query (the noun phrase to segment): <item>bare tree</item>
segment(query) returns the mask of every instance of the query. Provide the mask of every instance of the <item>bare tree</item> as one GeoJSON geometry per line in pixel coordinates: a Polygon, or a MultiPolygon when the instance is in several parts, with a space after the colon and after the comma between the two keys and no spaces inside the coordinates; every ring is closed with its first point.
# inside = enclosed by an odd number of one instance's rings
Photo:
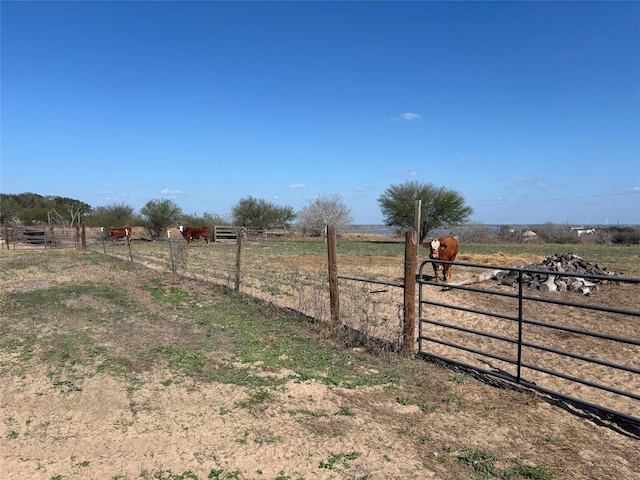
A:
{"type": "Polygon", "coordinates": [[[67,223],[73,226],[77,223],[80,223],[81,216],[84,215],[89,214],[92,210],[91,206],[81,201],[66,197],[52,196],[50,197],[46,197],[52,206],[49,218],[53,216],[58,223],[67,223]]]}
{"type": "Polygon", "coordinates": [[[336,194],[325,194],[310,202],[310,204],[302,209],[298,215],[298,229],[306,233],[313,235],[323,235],[325,226],[331,224],[335,226],[338,233],[345,230],[353,221],[350,208],[345,205],[340,195],[336,194]]]}

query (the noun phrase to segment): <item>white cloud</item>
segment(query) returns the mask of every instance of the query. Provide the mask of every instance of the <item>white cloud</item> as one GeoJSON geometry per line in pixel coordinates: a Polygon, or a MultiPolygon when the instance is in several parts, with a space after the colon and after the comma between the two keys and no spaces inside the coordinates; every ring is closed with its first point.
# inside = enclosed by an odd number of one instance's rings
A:
{"type": "Polygon", "coordinates": [[[397,175],[398,177],[403,178],[414,178],[419,176],[418,172],[414,169],[412,168],[407,172],[399,172],[397,175]]]}
{"type": "Polygon", "coordinates": [[[418,119],[422,117],[419,115],[420,114],[408,112],[400,115],[400,119],[401,118],[408,121],[418,119]]]}
{"type": "Polygon", "coordinates": [[[164,195],[179,195],[183,193],[179,190],[171,190],[166,188],[160,191],[160,193],[164,195]]]}
{"type": "Polygon", "coordinates": [[[635,186],[637,187],[633,187],[629,190],[632,192],[640,192],[640,186],[635,186]]]}
{"type": "Polygon", "coordinates": [[[304,184],[292,184],[291,186],[290,184],[288,188],[295,189],[304,188],[308,187],[304,184]]]}
{"type": "Polygon", "coordinates": [[[105,200],[110,201],[122,201],[125,197],[126,199],[126,194],[122,194],[116,195],[107,194],[104,198],[105,200]]]}
{"type": "Polygon", "coordinates": [[[409,121],[416,120],[421,118],[421,115],[411,112],[406,112],[394,117],[393,117],[389,120],[394,121],[402,120],[409,121]]]}
{"type": "Polygon", "coordinates": [[[549,185],[547,181],[540,179],[535,179],[519,177],[510,181],[507,185],[508,188],[516,189],[517,188],[532,188],[530,187],[539,188],[547,188],[549,185]]]}

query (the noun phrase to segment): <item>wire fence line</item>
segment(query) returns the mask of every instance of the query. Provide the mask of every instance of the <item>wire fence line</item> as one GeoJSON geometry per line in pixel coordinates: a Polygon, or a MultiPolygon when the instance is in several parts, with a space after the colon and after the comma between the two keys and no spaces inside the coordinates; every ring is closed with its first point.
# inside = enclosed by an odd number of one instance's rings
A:
{"type": "MultiPolygon", "coordinates": [[[[172,273],[177,278],[189,278],[209,282],[296,312],[316,322],[327,325],[331,322],[330,296],[327,274],[326,244],[320,240],[296,242],[283,238],[264,241],[241,241],[241,249],[238,241],[217,242],[207,245],[187,245],[183,239],[170,236],[165,240],[152,242],[135,240],[128,246],[123,240],[113,245],[103,237],[87,238],[87,248],[126,261],[133,261],[159,271],[172,273]],[[280,250],[290,250],[289,255],[282,255],[280,250]],[[298,248],[288,248],[283,245],[294,245],[298,248]]],[[[374,288],[366,282],[341,282],[340,287],[342,306],[340,317],[344,327],[360,336],[363,342],[370,342],[391,351],[398,351],[402,348],[403,324],[403,294],[400,288],[374,288]]],[[[340,265],[341,271],[361,277],[371,276],[366,265],[340,265]]],[[[401,276],[401,263],[398,272],[401,276]]]]}
{"type": "MultiPolygon", "coordinates": [[[[314,321],[329,325],[333,322],[328,274],[327,244],[321,241],[300,242],[289,239],[262,241],[256,239],[237,242],[216,242],[207,246],[189,245],[180,237],[158,241],[134,240],[130,245],[121,240],[114,245],[101,233],[75,237],[78,247],[100,252],[123,260],[136,262],[159,271],[172,273],[177,278],[191,278],[207,281],[294,311],[314,321]]],[[[377,261],[360,256],[356,259],[339,258],[340,321],[343,327],[356,333],[371,345],[383,345],[387,351],[401,352],[407,335],[404,315],[406,311],[403,263],[397,258],[388,259],[395,266],[382,270],[377,261]]],[[[450,331],[474,334],[463,329],[482,331],[474,326],[464,326],[467,317],[496,313],[500,304],[493,298],[489,300],[470,299],[471,287],[453,289],[435,285],[436,289],[417,300],[421,307],[431,305],[436,316],[433,325],[439,328],[455,327],[450,331]],[[461,298],[462,307],[448,304],[457,295],[461,298]]],[[[631,363],[622,380],[630,385],[639,385],[640,352],[637,343],[638,282],[632,281],[615,295],[595,295],[591,297],[576,297],[603,312],[594,302],[605,301],[621,304],[621,291],[631,304],[623,308],[622,320],[606,322],[622,336],[633,340],[625,349],[613,353],[623,355],[631,363]]],[[[552,333],[540,333],[544,329],[530,322],[526,328],[539,336],[531,344],[542,345],[545,357],[569,345],[580,355],[580,351],[596,351],[604,359],[609,351],[593,339],[583,343],[576,339],[578,332],[548,328],[552,333]]],[[[498,351],[495,343],[514,344],[504,340],[503,322],[488,321],[484,327],[494,334],[477,336],[469,353],[476,359],[481,351],[491,353],[483,365],[474,365],[474,361],[461,360],[479,370],[506,370],[504,359],[509,356],[498,351]]],[[[553,300],[539,310],[543,314],[542,322],[557,323],[559,318],[575,318],[576,325],[584,325],[585,321],[604,326],[603,315],[571,314],[571,305],[553,300]]],[[[464,268],[495,268],[487,265],[474,265],[456,262],[459,275],[465,276],[464,268]]],[[[442,355],[432,347],[427,353],[423,348],[419,351],[456,362],[455,354],[442,355]]],[[[637,399],[632,398],[629,417],[638,418],[637,399]]],[[[586,359],[573,357],[571,353],[561,361],[567,365],[586,359]]],[[[456,343],[450,333],[446,333],[441,344],[456,343]]],[[[420,341],[434,338],[432,334],[420,334],[420,341]]],[[[529,370],[535,370],[535,363],[525,362],[529,370]]],[[[583,364],[577,364],[570,367],[579,372],[583,364]]],[[[605,309],[604,313],[609,316],[619,313],[605,309]]],[[[541,391],[545,390],[544,384],[536,380],[541,391]]],[[[579,374],[572,373],[572,377],[581,378],[579,374]]],[[[612,407],[609,411],[620,412],[612,407]]],[[[606,336],[613,332],[602,332],[606,336]]],[[[614,363],[624,363],[614,359],[614,363]]]]}

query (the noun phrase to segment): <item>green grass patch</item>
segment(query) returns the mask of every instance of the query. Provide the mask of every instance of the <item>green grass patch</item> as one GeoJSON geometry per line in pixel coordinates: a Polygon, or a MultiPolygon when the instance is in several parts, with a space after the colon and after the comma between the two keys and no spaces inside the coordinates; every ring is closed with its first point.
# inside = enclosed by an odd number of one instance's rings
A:
{"type": "Polygon", "coordinates": [[[106,348],[98,344],[87,330],[79,330],[72,333],[54,335],[45,343],[41,358],[42,362],[47,365],[47,375],[51,380],[54,386],[65,392],[78,391],[82,389],[82,383],[85,377],[95,374],[93,366],[100,357],[106,355],[106,348]]]}
{"type": "Polygon", "coordinates": [[[162,360],[166,361],[169,368],[176,374],[192,377],[201,375],[204,371],[205,360],[203,352],[196,349],[183,346],[163,345],[159,345],[139,354],[141,358],[157,361],[162,360]]]}
{"type": "Polygon", "coordinates": [[[319,464],[320,468],[332,470],[339,470],[339,466],[347,469],[352,467],[350,462],[361,456],[361,452],[354,452],[356,451],[348,453],[332,453],[325,462],[323,459],[319,464]]]}
{"type": "Polygon", "coordinates": [[[552,480],[553,476],[551,470],[547,468],[543,468],[532,465],[526,465],[512,459],[506,463],[509,465],[504,468],[500,468],[496,465],[501,461],[499,457],[492,453],[474,449],[467,449],[456,454],[456,457],[459,462],[471,468],[474,472],[474,478],[510,480],[552,480]]]}
{"type": "Polygon", "coordinates": [[[8,309],[21,312],[21,316],[24,320],[19,323],[3,324],[1,328],[5,334],[20,336],[24,335],[26,329],[35,328],[42,333],[44,327],[54,328],[63,327],[76,319],[80,319],[82,323],[87,324],[92,323],[96,324],[111,323],[122,321],[128,316],[136,313],[135,303],[126,290],[116,285],[108,285],[91,282],[85,282],[79,284],[58,286],[8,294],[5,299],[8,309]]]}

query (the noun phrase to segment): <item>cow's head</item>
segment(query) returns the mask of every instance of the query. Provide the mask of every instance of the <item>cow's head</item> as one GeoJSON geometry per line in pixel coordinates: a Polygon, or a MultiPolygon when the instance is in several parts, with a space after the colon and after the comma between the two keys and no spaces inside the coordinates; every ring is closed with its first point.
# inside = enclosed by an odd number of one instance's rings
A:
{"type": "Polygon", "coordinates": [[[184,228],[181,224],[179,227],[179,231],[182,233],[184,232],[184,228]]]}
{"type": "Polygon", "coordinates": [[[430,257],[433,258],[439,258],[439,253],[441,244],[439,240],[435,239],[430,242],[430,257]]]}

